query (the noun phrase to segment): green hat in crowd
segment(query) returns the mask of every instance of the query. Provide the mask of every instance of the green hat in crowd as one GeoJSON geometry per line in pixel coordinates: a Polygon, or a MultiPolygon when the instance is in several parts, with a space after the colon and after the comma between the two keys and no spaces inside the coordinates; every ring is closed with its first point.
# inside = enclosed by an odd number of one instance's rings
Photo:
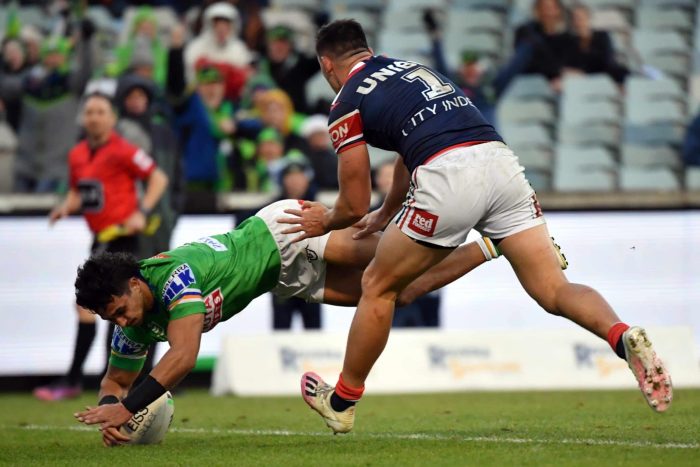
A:
{"type": "Polygon", "coordinates": [[[148,21],[157,24],[157,18],[154,10],[151,6],[143,5],[136,9],[132,23],[134,27],[138,26],[142,22],[148,21]]]}
{"type": "Polygon", "coordinates": [[[220,82],[224,80],[221,71],[217,67],[213,66],[205,66],[197,70],[196,77],[197,82],[201,84],[220,82]]]}
{"type": "Polygon", "coordinates": [[[68,55],[71,49],[71,45],[70,41],[66,38],[60,37],[62,38],[53,38],[45,39],[42,43],[40,49],[40,55],[42,58],[52,53],[58,53],[62,55],[68,55]]]}
{"type": "Polygon", "coordinates": [[[285,25],[278,25],[269,29],[266,34],[268,39],[273,40],[292,40],[294,35],[294,31],[289,27],[285,25]]]}
{"type": "Polygon", "coordinates": [[[259,143],[271,141],[282,142],[283,139],[279,131],[274,128],[266,127],[258,134],[257,140],[259,143]]]}
{"type": "Polygon", "coordinates": [[[480,56],[479,52],[472,50],[466,49],[461,52],[461,58],[463,63],[473,63],[479,60],[480,56]]]}

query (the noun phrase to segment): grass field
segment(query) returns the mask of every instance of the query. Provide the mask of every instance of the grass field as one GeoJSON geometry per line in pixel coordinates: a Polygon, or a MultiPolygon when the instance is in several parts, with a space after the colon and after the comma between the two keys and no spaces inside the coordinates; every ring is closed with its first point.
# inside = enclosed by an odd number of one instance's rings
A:
{"type": "Polygon", "coordinates": [[[176,409],[173,425],[163,444],[154,446],[127,446],[109,449],[102,447],[98,433],[73,421],[72,412],[94,402],[95,394],[89,394],[76,401],[48,404],[35,401],[28,395],[0,395],[0,465],[101,465],[139,466],[170,465],[267,465],[271,466],[364,465],[368,466],[441,465],[581,465],[700,466],[700,390],[677,390],[673,408],[664,415],[655,414],[645,405],[640,394],[631,391],[468,393],[385,396],[368,395],[359,406],[355,430],[352,434],[333,436],[320,419],[298,398],[214,398],[199,389],[175,395],[176,409]]]}

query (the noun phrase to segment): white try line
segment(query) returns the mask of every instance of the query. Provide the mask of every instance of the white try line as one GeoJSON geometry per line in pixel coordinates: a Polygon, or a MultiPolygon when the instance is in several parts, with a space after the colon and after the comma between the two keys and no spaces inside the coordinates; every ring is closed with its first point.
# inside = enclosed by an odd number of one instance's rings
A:
{"type": "MultiPolygon", "coordinates": [[[[351,438],[367,438],[397,440],[416,440],[439,441],[474,442],[513,444],[530,444],[612,446],[663,449],[700,449],[700,443],[657,443],[646,441],[578,438],[550,439],[521,438],[489,436],[465,436],[442,434],[434,434],[368,433],[358,433],[347,436],[351,438]]],[[[175,433],[214,434],[223,434],[249,436],[312,437],[333,437],[329,432],[305,432],[282,430],[224,429],[172,427],[169,431],[175,433]]],[[[98,429],[82,425],[68,426],[36,425],[12,426],[1,426],[0,428],[7,429],[38,431],[67,431],[94,432],[98,429]]]]}

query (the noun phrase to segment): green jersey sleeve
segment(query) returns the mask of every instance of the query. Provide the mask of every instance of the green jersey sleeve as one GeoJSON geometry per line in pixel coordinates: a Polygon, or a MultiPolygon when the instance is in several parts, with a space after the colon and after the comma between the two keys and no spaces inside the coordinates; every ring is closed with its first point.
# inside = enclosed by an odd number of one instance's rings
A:
{"type": "Polygon", "coordinates": [[[143,367],[150,343],[146,335],[142,335],[137,329],[131,328],[123,328],[116,325],[111,344],[111,354],[109,360],[110,365],[123,370],[130,371],[140,371],[143,367]]]}

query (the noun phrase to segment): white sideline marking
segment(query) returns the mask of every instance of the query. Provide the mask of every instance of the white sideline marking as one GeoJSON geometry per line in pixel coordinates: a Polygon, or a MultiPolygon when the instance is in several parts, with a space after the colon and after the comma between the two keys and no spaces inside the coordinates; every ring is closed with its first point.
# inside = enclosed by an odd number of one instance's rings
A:
{"type": "MultiPolygon", "coordinates": [[[[348,436],[361,438],[365,437],[372,438],[401,440],[405,439],[412,440],[444,441],[477,442],[513,444],[549,444],[611,446],[665,449],[700,449],[700,443],[655,443],[647,441],[566,438],[556,440],[546,439],[481,436],[464,437],[456,435],[437,434],[364,433],[348,436]]],[[[224,434],[252,436],[302,436],[325,437],[331,438],[330,432],[303,432],[283,430],[222,429],[212,428],[187,428],[173,427],[169,431],[175,433],[224,434]]],[[[12,429],[42,431],[59,431],[66,430],[70,431],[93,432],[98,429],[82,425],[73,426],[27,425],[25,426],[2,426],[1,429],[12,429]]]]}

